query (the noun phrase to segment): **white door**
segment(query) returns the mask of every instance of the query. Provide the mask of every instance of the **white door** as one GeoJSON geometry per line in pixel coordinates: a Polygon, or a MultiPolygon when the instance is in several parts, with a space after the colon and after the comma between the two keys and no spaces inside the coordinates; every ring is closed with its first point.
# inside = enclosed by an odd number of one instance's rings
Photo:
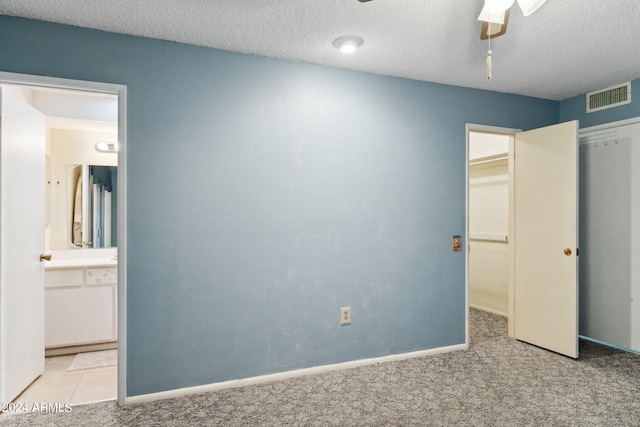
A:
{"type": "Polygon", "coordinates": [[[578,121],[574,121],[515,134],[515,181],[514,252],[514,272],[515,338],[574,358],[578,358],[578,285],[577,278],[578,158],[578,121]]]}
{"type": "Polygon", "coordinates": [[[39,257],[44,250],[45,220],[45,116],[22,99],[19,88],[3,86],[1,92],[0,172],[0,402],[10,402],[41,374],[44,368],[44,268],[39,257]]]}

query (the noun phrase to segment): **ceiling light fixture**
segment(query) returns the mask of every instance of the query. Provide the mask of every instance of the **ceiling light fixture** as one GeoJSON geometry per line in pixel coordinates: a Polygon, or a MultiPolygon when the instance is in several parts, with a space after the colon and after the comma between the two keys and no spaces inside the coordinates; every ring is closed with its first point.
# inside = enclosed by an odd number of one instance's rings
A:
{"type": "MultiPolygon", "coordinates": [[[[504,21],[505,12],[512,6],[515,0],[485,0],[485,3],[477,20],[503,25],[504,21]]],[[[540,8],[544,4],[546,0],[516,0],[525,17],[530,15],[540,8]]]]}
{"type": "Polygon", "coordinates": [[[514,0],[485,0],[485,4],[482,9],[478,20],[501,25],[504,23],[505,14],[507,10],[514,4],[514,0]]]}
{"type": "Polygon", "coordinates": [[[546,0],[517,0],[518,4],[520,7],[525,17],[533,13],[537,10],[544,4],[546,0]]]}
{"type": "Polygon", "coordinates": [[[479,16],[478,15],[478,20],[492,24],[504,25],[504,22],[506,13],[506,9],[503,10],[499,9],[493,9],[489,7],[489,6],[485,4],[482,9],[479,16]]]}
{"type": "Polygon", "coordinates": [[[363,44],[363,40],[359,37],[355,36],[343,36],[345,37],[340,37],[334,40],[333,46],[339,49],[344,54],[350,54],[354,52],[359,47],[363,44]]]}
{"type": "MultiPolygon", "coordinates": [[[[484,5],[477,20],[483,21],[481,32],[481,39],[487,39],[489,48],[487,54],[487,79],[491,81],[492,75],[492,64],[491,37],[497,37],[503,35],[506,31],[510,10],[516,0],[484,0],[484,5]]],[[[524,16],[528,16],[537,10],[544,4],[546,0],[517,0],[518,4],[522,11],[524,16]]]]}
{"type": "Polygon", "coordinates": [[[505,10],[512,6],[514,2],[514,0],[485,0],[485,5],[491,9],[500,10],[504,11],[505,10]]]}

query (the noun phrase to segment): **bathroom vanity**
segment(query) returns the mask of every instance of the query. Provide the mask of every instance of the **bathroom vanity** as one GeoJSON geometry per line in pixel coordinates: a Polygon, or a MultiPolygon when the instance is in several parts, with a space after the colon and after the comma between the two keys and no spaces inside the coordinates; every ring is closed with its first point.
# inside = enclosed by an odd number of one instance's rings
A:
{"type": "Polygon", "coordinates": [[[88,251],[52,251],[52,260],[45,262],[45,346],[49,354],[60,354],[52,349],[91,346],[102,349],[116,347],[117,337],[117,262],[114,249],[95,249],[88,251]]]}

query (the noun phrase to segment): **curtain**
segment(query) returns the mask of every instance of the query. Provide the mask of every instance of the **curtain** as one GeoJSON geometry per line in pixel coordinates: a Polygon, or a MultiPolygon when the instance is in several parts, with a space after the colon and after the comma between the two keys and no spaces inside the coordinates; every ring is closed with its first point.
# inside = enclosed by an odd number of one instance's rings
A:
{"type": "Polygon", "coordinates": [[[90,171],[92,186],[92,220],[93,248],[111,247],[111,236],[112,212],[111,205],[112,195],[117,168],[112,166],[91,166],[90,171]]]}
{"type": "Polygon", "coordinates": [[[90,173],[93,178],[93,183],[99,186],[103,190],[110,192],[113,191],[112,176],[115,172],[117,170],[116,167],[110,166],[90,166],[90,173]]]}

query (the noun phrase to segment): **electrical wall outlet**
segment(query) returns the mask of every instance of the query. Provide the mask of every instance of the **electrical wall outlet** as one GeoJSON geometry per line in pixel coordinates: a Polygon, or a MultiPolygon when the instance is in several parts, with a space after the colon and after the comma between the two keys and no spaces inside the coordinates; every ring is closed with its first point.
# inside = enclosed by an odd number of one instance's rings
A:
{"type": "Polygon", "coordinates": [[[340,310],[340,316],[341,314],[340,320],[340,324],[342,325],[346,325],[351,324],[351,307],[342,307],[340,310]]]}

